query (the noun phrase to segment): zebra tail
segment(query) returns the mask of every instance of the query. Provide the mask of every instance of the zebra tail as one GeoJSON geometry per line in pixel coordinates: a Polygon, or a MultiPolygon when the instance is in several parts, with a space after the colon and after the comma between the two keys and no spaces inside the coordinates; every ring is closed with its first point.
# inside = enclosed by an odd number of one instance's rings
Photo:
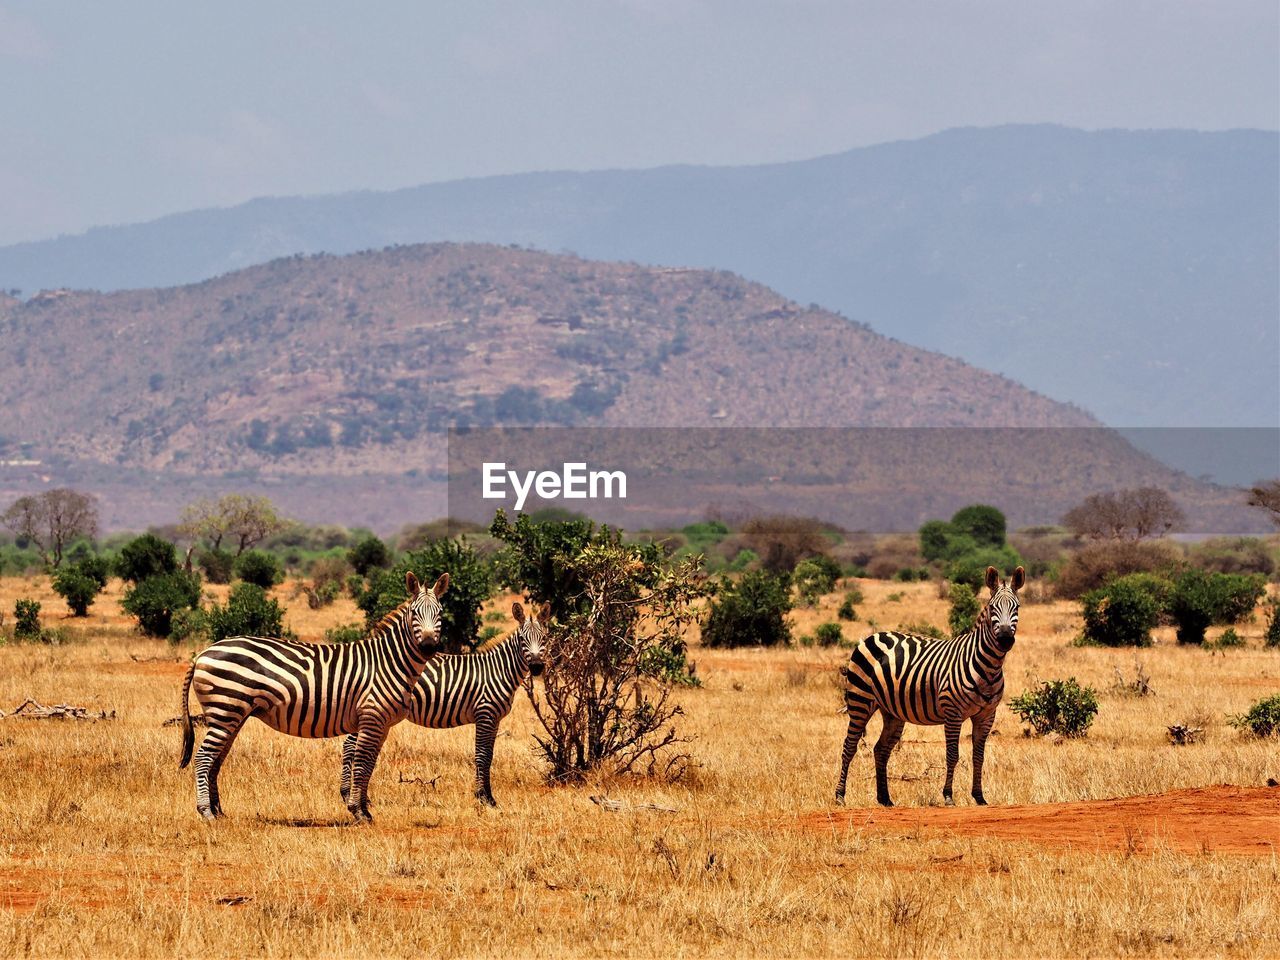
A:
{"type": "Polygon", "coordinates": [[[194,733],[189,708],[189,693],[195,668],[195,662],[193,661],[186,674],[182,690],[181,706],[182,724],[182,754],[178,765],[178,769],[184,769],[190,762],[192,755],[194,743],[194,733]]]}

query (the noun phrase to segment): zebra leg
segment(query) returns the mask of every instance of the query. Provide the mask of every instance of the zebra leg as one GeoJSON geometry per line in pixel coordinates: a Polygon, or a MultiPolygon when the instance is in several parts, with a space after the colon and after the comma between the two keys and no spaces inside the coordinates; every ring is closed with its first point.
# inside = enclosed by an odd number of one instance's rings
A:
{"type": "Polygon", "coordinates": [[[973,767],[972,796],[976,804],[981,805],[988,804],[983,795],[982,782],[982,775],[986,740],[994,723],[994,710],[992,713],[975,716],[972,721],[971,729],[973,745],[973,767]]]}
{"type": "Polygon", "coordinates": [[[243,724],[246,717],[239,717],[218,725],[211,725],[203,738],[196,755],[195,764],[197,803],[197,810],[204,819],[211,821],[222,815],[217,780],[221,766],[243,724]]]}
{"type": "Polygon", "coordinates": [[[345,806],[350,796],[352,784],[356,742],[356,735],[352,734],[344,738],[341,753],[340,795],[345,806]]]}
{"type": "Polygon", "coordinates": [[[884,725],[875,747],[874,752],[876,767],[877,802],[886,807],[893,806],[888,787],[887,772],[887,764],[891,753],[901,737],[905,726],[905,721],[892,717],[888,713],[883,713],[884,725]]]}
{"type": "Polygon", "coordinates": [[[842,751],[840,768],[835,793],[835,802],[839,805],[843,805],[846,791],[848,769],[852,760],[855,755],[869,719],[875,712],[875,705],[847,695],[846,704],[849,720],[847,732],[842,751]]]}
{"type": "Polygon", "coordinates": [[[386,720],[381,717],[370,716],[361,718],[354,749],[354,785],[345,805],[357,821],[373,822],[368,807],[368,786],[379,754],[388,732],[386,720]]]}
{"type": "Polygon", "coordinates": [[[475,795],[478,800],[492,807],[498,806],[492,795],[490,776],[491,767],[499,720],[488,712],[477,714],[475,740],[475,795]]]}
{"type": "Polygon", "coordinates": [[[944,802],[948,806],[954,806],[953,791],[953,778],[959,755],[959,739],[961,731],[962,721],[954,721],[948,720],[945,724],[946,777],[943,789],[944,802]]]}

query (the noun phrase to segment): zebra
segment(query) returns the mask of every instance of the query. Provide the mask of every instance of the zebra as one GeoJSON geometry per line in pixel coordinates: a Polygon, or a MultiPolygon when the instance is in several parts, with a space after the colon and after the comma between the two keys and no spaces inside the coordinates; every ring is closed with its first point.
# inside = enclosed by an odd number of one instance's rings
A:
{"type": "MultiPolygon", "coordinates": [[[[550,620],[550,604],[531,611],[527,619],[521,603],[515,602],[510,610],[518,628],[502,642],[481,653],[462,655],[443,655],[430,662],[412,691],[412,702],[407,719],[423,727],[439,729],[475,724],[475,798],[490,806],[497,806],[491,790],[490,771],[499,724],[511,710],[517,690],[528,677],[540,675],[543,669],[543,643],[546,623],[550,620]]],[[[340,791],[345,800],[351,787],[356,738],[348,735],[343,747],[340,791]]]]}
{"type": "Polygon", "coordinates": [[[1017,592],[1025,582],[1024,569],[1019,565],[1009,582],[1002,582],[994,566],[987,569],[985,582],[992,595],[980,612],[974,629],[949,640],[919,637],[884,631],[865,638],[854,650],[848,664],[840,669],[845,681],[844,701],[849,718],[835,794],[836,803],[843,804],[849,766],[871,716],[878,710],[883,714],[883,729],[874,749],[877,802],[892,807],[887,780],[887,762],[907,723],[945,726],[947,766],[943,794],[946,805],[953,806],[953,776],[959,753],[959,738],[963,721],[971,720],[973,750],[972,797],[977,804],[986,805],[981,782],[985,744],[1004,690],[1003,662],[1015,641],[1019,605],[1017,592]]]}
{"type": "Polygon", "coordinates": [[[358,822],[370,822],[368,783],[389,728],[407,715],[411,689],[432,657],[440,654],[440,598],[449,587],[449,574],[443,574],[430,589],[409,572],[405,582],[410,598],[382,619],[367,638],[353,644],[319,644],[251,637],[224,638],[206,649],[191,663],[182,688],[182,752],[179,770],[191,761],[194,739],[189,708],[189,692],[192,684],[209,724],[195,760],[197,812],[209,822],[222,815],[217,774],[245,721],[253,715],[274,729],[297,737],[318,738],[352,734],[354,747],[355,789],[347,798],[347,808],[358,822]]]}

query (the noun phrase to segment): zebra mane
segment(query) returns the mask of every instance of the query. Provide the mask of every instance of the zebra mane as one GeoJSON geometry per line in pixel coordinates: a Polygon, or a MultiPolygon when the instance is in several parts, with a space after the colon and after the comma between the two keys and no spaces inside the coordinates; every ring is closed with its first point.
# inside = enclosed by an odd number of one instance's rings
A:
{"type": "Polygon", "coordinates": [[[371,630],[369,635],[371,638],[392,626],[401,619],[415,598],[410,597],[382,617],[374,626],[371,630]]]}

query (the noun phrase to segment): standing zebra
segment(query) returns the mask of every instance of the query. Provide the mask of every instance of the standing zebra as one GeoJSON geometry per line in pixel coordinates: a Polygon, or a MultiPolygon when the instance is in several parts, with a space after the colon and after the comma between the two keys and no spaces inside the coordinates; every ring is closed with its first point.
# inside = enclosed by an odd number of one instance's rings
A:
{"type": "MultiPolygon", "coordinates": [[[[546,604],[526,617],[519,602],[512,604],[512,614],[518,626],[513,634],[489,650],[469,655],[443,655],[431,661],[413,689],[411,706],[407,719],[423,727],[439,729],[475,724],[475,797],[490,806],[497,806],[491,791],[490,774],[494,746],[500,722],[511,710],[517,690],[527,677],[540,675],[543,668],[544,624],[550,620],[550,606],[546,604]]],[[[350,790],[357,738],[349,736],[343,746],[341,793],[345,800],[350,790]]]]}
{"type": "Polygon", "coordinates": [[[845,680],[844,702],[850,719],[836,789],[836,803],[843,803],[849,766],[871,716],[878,710],[883,714],[883,729],[874,749],[877,802],[892,807],[887,780],[887,762],[907,723],[945,726],[947,768],[943,794],[946,805],[954,805],[952,790],[954,769],[958,760],[961,725],[971,719],[973,750],[972,796],[977,804],[986,805],[982,787],[983,750],[1004,690],[1003,661],[1015,641],[1019,604],[1016,592],[1024,585],[1024,568],[1018,567],[1008,583],[1001,581],[995,567],[987,567],[986,584],[993,594],[978,616],[974,629],[950,640],[918,637],[892,632],[876,633],[864,639],[852,653],[849,664],[840,670],[845,680]]]}
{"type": "Polygon", "coordinates": [[[297,737],[318,738],[352,734],[354,746],[355,790],[347,799],[347,807],[356,820],[369,822],[368,783],[388,729],[407,715],[410,691],[431,658],[440,652],[440,598],[449,586],[449,574],[443,574],[429,590],[411,571],[405,578],[410,598],[382,619],[367,638],[353,644],[315,644],[276,639],[238,637],[221,640],[203,651],[188,670],[182,690],[183,743],[179,769],[190,763],[194,739],[188,701],[192,683],[209,725],[195,759],[197,810],[207,821],[222,815],[217,782],[219,770],[244,722],[254,715],[274,729],[297,737]]]}

